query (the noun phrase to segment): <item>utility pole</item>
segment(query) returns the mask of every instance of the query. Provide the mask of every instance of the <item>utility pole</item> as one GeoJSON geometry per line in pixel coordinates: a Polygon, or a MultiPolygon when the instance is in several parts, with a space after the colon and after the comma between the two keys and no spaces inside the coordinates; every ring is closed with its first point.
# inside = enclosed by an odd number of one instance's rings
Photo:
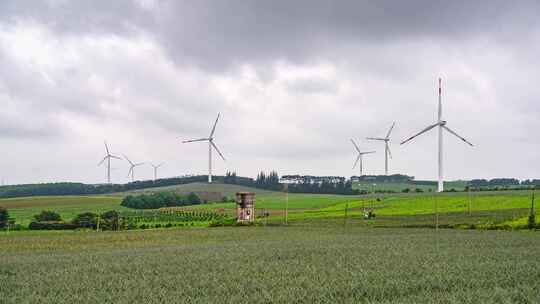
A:
{"type": "Polygon", "coordinates": [[[289,200],[288,189],[288,184],[286,183],[284,184],[285,196],[285,225],[288,225],[288,204],[289,200]]]}
{"type": "Polygon", "coordinates": [[[468,208],[469,218],[471,215],[471,206],[472,202],[471,191],[471,187],[469,182],[468,189],[468,197],[469,201],[468,208]]]}
{"type": "Polygon", "coordinates": [[[348,208],[349,204],[350,203],[346,202],[344,213],[344,221],[343,226],[344,224],[344,230],[346,233],[347,218],[348,208]]]}

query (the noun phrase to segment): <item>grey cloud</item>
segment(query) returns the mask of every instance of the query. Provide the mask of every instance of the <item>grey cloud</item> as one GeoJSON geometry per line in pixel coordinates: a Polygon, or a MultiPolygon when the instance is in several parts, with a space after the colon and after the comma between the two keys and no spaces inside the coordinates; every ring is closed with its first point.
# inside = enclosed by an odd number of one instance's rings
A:
{"type": "Polygon", "coordinates": [[[32,18],[63,34],[105,33],[134,34],[143,31],[158,40],[168,51],[171,58],[182,65],[193,64],[212,70],[227,68],[236,63],[273,61],[277,59],[284,59],[304,63],[314,57],[331,56],[333,50],[347,47],[349,43],[379,44],[412,39],[426,39],[437,41],[492,38],[507,42],[518,40],[538,25],[536,13],[540,8],[538,1],[444,1],[440,0],[422,1],[328,1],[324,0],[268,1],[159,1],[154,9],[144,9],[134,1],[3,1],[0,10],[9,19],[32,18]]]}

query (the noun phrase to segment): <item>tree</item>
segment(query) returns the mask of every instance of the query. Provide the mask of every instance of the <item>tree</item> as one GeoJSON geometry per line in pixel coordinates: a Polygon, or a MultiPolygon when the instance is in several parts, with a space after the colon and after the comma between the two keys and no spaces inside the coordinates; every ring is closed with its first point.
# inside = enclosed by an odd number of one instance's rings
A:
{"type": "Polygon", "coordinates": [[[7,227],[9,220],[9,214],[7,209],[3,207],[0,207],[0,228],[4,228],[7,227]]]}
{"type": "Polygon", "coordinates": [[[201,202],[200,198],[193,192],[191,192],[187,197],[187,202],[190,204],[200,204],[201,202]]]}
{"type": "Polygon", "coordinates": [[[39,222],[57,221],[57,222],[62,220],[60,215],[57,213],[53,211],[44,210],[40,213],[34,216],[35,220],[39,222]]]}
{"type": "Polygon", "coordinates": [[[101,216],[100,227],[100,229],[107,230],[119,230],[120,224],[120,214],[116,211],[114,210],[103,213],[101,216]]]}

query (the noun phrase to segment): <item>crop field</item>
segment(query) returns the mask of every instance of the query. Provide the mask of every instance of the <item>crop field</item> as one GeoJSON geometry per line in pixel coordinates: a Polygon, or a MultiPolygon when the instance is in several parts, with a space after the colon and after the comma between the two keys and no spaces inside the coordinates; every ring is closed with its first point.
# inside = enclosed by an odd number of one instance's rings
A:
{"type": "Polygon", "coordinates": [[[181,303],[474,303],[540,303],[540,260],[537,255],[540,250],[540,238],[534,232],[455,230],[395,229],[363,228],[353,224],[344,229],[340,226],[225,227],[114,232],[29,232],[22,234],[1,235],[0,297],[4,303],[70,303],[78,302],[131,303],[137,302],[152,303],[174,302],[181,303]]]}

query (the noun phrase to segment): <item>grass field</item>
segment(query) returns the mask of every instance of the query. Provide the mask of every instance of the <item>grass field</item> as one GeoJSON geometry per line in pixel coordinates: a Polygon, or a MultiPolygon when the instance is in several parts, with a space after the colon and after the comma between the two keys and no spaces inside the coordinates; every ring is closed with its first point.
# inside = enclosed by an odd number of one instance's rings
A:
{"type": "Polygon", "coordinates": [[[339,225],[321,227],[316,225],[280,227],[234,227],[117,232],[30,232],[23,234],[1,235],[0,299],[5,303],[165,303],[479,303],[540,303],[540,261],[537,254],[540,249],[540,239],[536,233],[526,232],[451,230],[409,229],[374,229],[358,227],[353,222],[345,230],[339,225]]]}

